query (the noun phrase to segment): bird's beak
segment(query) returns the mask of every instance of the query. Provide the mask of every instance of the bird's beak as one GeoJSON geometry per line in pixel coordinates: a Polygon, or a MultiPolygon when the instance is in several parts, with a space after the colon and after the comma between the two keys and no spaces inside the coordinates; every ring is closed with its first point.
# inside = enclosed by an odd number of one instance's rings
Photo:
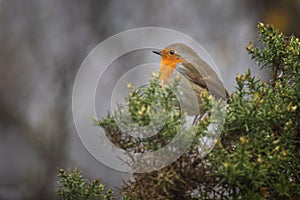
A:
{"type": "Polygon", "coordinates": [[[161,51],[152,51],[152,52],[161,56],[162,55],[161,51]]]}

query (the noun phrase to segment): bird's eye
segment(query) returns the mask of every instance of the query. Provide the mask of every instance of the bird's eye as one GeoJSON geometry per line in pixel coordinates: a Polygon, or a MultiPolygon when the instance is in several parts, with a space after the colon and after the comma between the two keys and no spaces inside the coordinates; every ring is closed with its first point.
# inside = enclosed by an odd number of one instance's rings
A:
{"type": "Polygon", "coordinates": [[[175,51],[174,50],[170,50],[169,54],[170,52],[170,55],[174,55],[175,53],[175,51]]]}

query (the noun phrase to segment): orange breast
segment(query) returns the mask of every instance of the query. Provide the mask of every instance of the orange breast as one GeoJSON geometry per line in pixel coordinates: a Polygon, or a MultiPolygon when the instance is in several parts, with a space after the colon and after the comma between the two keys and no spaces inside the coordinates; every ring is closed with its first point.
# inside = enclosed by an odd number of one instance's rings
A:
{"type": "Polygon", "coordinates": [[[174,68],[161,64],[160,67],[160,79],[164,85],[165,84],[166,84],[171,77],[175,69],[176,68],[174,68]]]}
{"type": "Polygon", "coordinates": [[[183,59],[176,59],[162,58],[162,60],[160,66],[160,79],[164,85],[165,84],[166,84],[171,77],[175,69],[177,64],[184,61],[183,59]]]}

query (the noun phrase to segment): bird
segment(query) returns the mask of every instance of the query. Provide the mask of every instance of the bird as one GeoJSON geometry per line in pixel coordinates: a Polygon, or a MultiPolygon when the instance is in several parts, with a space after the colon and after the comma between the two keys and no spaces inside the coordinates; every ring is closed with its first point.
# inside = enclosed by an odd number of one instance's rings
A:
{"type": "Polygon", "coordinates": [[[202,95],[204,92],[208,92],[214,97],[220,99],[227,100],[229,94],[223,83],[219,78],[216,73],[192,48],[185,44],[181,43],[174,43],[159,51],[154,51],[152,52],[161,56],[161,60],[159,74],[159,80],[161,81],[162,85],[166,85],[172,79],[175,72],[180,73],[189,84],[197,98],[198,108],[195,108],[195,104],[191,102],[191,94],[187,90],[183,90],[184,106],[188,115],[196,115],[194,121],[198,118],[204,115],[206,111],[203,106],[203,99],[202,95]]]}

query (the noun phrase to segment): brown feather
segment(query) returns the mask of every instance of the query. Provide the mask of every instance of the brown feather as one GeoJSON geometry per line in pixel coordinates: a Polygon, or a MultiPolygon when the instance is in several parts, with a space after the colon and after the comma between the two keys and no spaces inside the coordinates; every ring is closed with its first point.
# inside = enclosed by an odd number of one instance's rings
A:
{"type": "Polygon", "coordinates": [[[202,59],[198,56],[196,52],[191,49],[191,48],[184,44],[179,43],[175,43],[167,47],[169,49],[174,49],[179,56],[184,59],[184,62],[177,64],[176,70],[182,74],[186,78],[192,82],[202,87],[207,89],[214,97],[226,99],[228,97],[228,93],[222,81],[218,77],[214,70],[202,59]]]}

